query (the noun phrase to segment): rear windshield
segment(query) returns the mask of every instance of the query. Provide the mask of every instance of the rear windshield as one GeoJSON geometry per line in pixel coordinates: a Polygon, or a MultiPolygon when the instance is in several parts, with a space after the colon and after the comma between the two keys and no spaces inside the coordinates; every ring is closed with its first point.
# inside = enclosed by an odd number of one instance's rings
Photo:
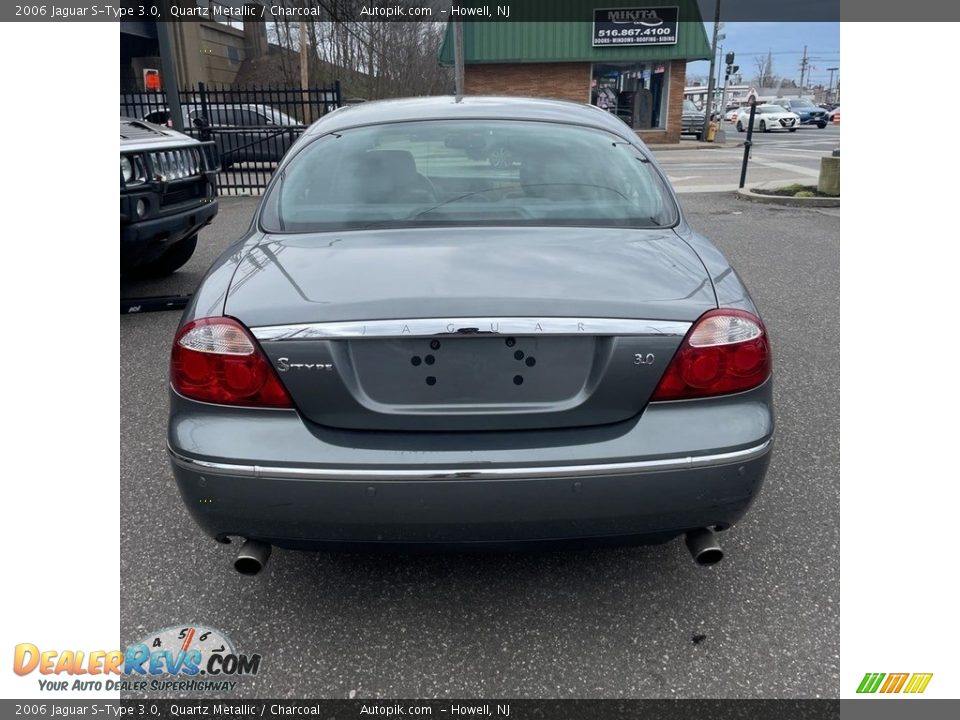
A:
{"type": "Polygon", "coordinates": [[[635,148],[613,134],[576,126],[542,122],[458,120],[402,123],[350,129],[324,136],[305,148],[289,163],[266,197],[261,222],[269,232],[301,232],[367,228],[442,225],[569,225],[651,227],[674,225],[678,210],[659,173],[635,148]]]}

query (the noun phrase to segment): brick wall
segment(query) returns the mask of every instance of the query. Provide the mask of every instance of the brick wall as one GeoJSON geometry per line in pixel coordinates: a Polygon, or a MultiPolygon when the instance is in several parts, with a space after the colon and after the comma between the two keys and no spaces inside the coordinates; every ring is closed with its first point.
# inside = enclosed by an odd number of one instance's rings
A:
{"type": "Polygon", "coordinates": [[[488,64],[466,65],[464,76],[464,89],[466,94],[477,95],[507,95],[550,98],[585,103],[590,101],[591,63],[540,63],[506,64],[488,64]]]}
{"type": "MultiPolygon", "coordinates": [[[[464,79],[465,93],[472,95],[507,95],[551,98],[583,103],[590,102],[591,63],[544,63],[502,64],[489,64],[466,65],[464,79]]],[[[669,69],[669,92],[667,108],[667,129],[637,132],[645,143],[679,143],[680,133],[686,60],[673,60],[669,69]]]]}

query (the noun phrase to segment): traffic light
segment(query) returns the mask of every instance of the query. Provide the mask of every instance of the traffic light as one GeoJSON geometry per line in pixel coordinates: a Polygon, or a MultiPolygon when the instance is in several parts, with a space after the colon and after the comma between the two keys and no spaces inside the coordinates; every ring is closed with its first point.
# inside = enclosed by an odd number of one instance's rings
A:
{"type": "Polygon", "coordinates": [[[725,57],[725,65],[729,66],[733,65],[735,58],[734,52],[728,52],[725,57]]]}

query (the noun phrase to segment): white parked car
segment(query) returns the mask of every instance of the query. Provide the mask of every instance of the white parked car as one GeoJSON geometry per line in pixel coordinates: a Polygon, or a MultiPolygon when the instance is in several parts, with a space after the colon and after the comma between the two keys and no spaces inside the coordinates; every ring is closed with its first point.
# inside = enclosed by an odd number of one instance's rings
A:
{"type": "MultiPolygon", "coordinates": [[[[795,132],[801,121],[797,114],[789,111],[778,105],[765,105],[757,105],[754,120],[754,131],[765,132],[776,130],[787,130],[795,132]]],[[[745,132],[749,124],[750,112],[750,106],[739,109],[736,121],[736,127],[738,131],[745,132]]]]}
{"type": "Polygon", "coordinates": [[[734,123],[738,116],[741,111],[741,108],[733,108],[727,111],[724,115],[724,121],[734,123]]]}

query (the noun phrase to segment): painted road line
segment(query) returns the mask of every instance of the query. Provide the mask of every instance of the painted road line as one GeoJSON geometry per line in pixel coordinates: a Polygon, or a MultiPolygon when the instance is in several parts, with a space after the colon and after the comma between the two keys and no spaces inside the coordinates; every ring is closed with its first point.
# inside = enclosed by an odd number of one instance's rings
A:
{"type": "Polygon", "coordinates": [[[753,158],[750,163],[769,168],[783,170],[801,174],[810,177],[819,177],[819,171],[798,165],[767,160],[759,158],[753,158]]]}

